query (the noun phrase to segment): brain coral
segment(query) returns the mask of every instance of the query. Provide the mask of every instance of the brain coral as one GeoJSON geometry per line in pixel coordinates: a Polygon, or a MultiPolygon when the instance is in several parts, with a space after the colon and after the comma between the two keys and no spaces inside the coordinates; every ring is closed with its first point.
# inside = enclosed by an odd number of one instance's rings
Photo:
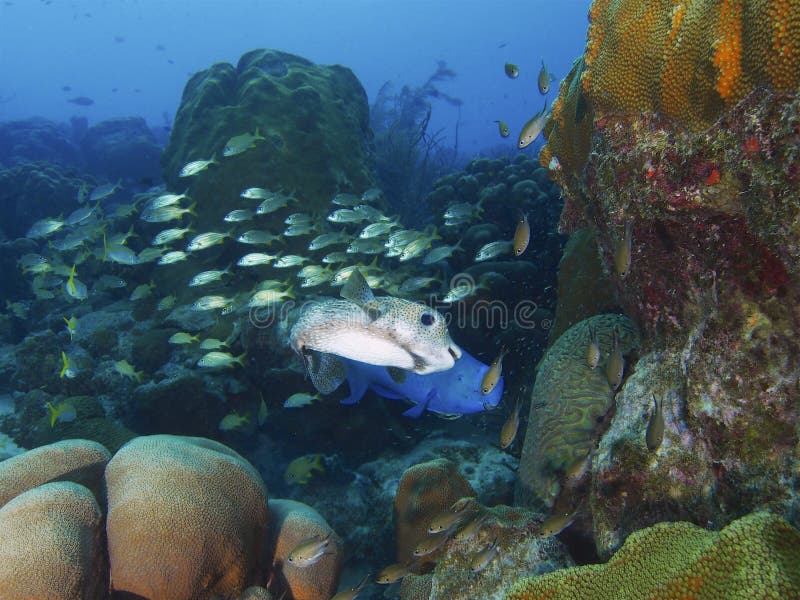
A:
{"type": "Polygon", "coordinates": [[[469,496],[476,497],[475,492],[467,480],[461,475],[455,463],[443,458],[415,465],[404,472],[400,480],[394,502],[394,516],[397,538],[397,563],[406,563],[414,558],[412,553],[417,544],[429,537],[427,530],[431,519],[439,513],[447,509],[458,499],[469,496]]]}
{"type": "Polygon", "coordinates": [[[162,435],[136,438],[121,448],[109,463],[105,474],[108,492],[107,538],[111,569],[111,591],[133,594],[155,600],[201,600],[217,596],[228,597],[240,595],[249,585],[259,583],[263,563],[267,518],[267,492],[259,474],[247,461],[226,446],[207,439],[162,435]]]}
{"type": "Polygon", "coordinates": [[[581,566],[553,572],[540,577],[520,580],[507,596],[505,600],[583,600],[589,598],[613,598],[617,600],[702,600],[768,598],[782,599],[797,598],[800,591],[800,533],[780,517],[763,512],[752,514],[734,522],[719,532],[711,532],[686,522],[661,523],[635,533],[628,538],[623,546],[606,564],[581,566]]]}
{"type": "Polygon", "coordinates": [[[102,540],[102,523],[101,510],[91,492],[83,486],[70,482],[53,482],[25,491],[0,508],[0,581],[0,596],[5,600],[92,600],[105,598],[106,571],[102,540]]]}
{"type": "Polygon", "coordinates": [[[639,334],[631,320],[622,315],[601,314],[582,321],[571,327],[550,347],[539,365],[533,391],[527,429],[519,469],[516,494],[517,503],[539,505],[547,510],[551,508],[559,490],[557,478],[577,461],[585,459],[599,436],[598,425],[610,408],[614,395],[608,383],[605,366],[612,344],[612,331],[617,327],[623,356],[639,345],[639,334]],[[600,364],[593,370],[586,365],[586,350],[592,329],[596,332],[601,354],[600,364]]]}
{"type": "Polygon", "coordinates": [[[66,440],[37,448],[0,462],[0,506],[25,491],[52,481],[69,480],[83,485],[98,494],[102,488],[101,483],[104,469],[111,456],[109,452],[99,443],[87,440],[66,440]]]}
{"type": "Polygon", "coordinates": [[[303,503],[290,500],[279,499],[268,502],[271,520],[270,537],[274,551],[272,564],[280,570],[280,578],[291,599],[296,600],[315,600],[319,598],[330,598],[336,591],[344,558],[342,541],[334,533],[324,556],[316,563],[307,567],[295,567],[287,562],[287,558],[300,543],[312,537],[318,536],[323,538],[333,531],[323,517],[311,507],[303,503]]]}

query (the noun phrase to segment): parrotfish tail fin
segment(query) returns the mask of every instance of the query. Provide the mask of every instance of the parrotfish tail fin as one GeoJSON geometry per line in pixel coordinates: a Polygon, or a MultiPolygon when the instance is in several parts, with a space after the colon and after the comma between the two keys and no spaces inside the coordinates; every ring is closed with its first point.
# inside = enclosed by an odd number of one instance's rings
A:
{"type": "Polygon", "coordinates": [[[430,403],[438,394],[437,389],[432,389],[423,401],[413,406],[402,414],[407,417],[414,418],[419,418],[424,412],[427,408],[430,403]]]}
{"type": "Polygon", "coordinates": [[[334,355],[311,350],[307,350],[304,355],[308,374],[315,388],[323,395],[330,394],[339,387],[346,377],[346,370],[344,365],[341,360],[334,355]]]}
{"type": "Polygon", "coordinates": [[[350,390],[350,393],[348,397],[341,400],[340,403],[346,405],[350,405],[358,403],[366,392],[368,388],[368,383],[364,378],[351,374],[347,379],[350,390]]]}

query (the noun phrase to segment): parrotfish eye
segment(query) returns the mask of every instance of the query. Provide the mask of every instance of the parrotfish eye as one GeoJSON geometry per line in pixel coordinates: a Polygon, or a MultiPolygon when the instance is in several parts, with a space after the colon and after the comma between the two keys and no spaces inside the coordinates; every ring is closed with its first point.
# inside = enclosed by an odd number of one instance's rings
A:
{"type": "Polygon", "coordinates": [[[435,322],[435,318],[431,313],[425,312],[421,315],[420,319],[421,323],[426,326],[431,326],[435,322]]]}

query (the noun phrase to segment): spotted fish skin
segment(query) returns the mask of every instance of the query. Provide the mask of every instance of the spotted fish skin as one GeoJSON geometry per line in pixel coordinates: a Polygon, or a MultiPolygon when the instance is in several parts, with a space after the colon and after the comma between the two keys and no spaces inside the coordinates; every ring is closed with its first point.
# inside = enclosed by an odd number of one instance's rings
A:
{"type": "Polygon", "coordinates": [[[302,356],[309,350],[332,354],[366,363],[403,369],[419,374],[426,374],[450,369],[461,356],[461,349],[451,340],[443,315],[423,304],[393,297],[376,297],[368,310],[349,300],[330,299],[307,304],[291,331],[290,342],[295,352],[302,356]]]}

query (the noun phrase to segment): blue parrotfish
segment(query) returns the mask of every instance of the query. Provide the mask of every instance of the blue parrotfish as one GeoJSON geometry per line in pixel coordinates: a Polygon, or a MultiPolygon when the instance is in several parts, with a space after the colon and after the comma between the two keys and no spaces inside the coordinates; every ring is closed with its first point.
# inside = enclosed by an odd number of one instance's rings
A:
{"type": "Polygon", "coordinates": [[[341,404],[354,404],[359,402],[369,388],[386,399],[403,399],[411,402],[413,406],[404,412],[404,416],[418,418],[426,410],[445,416],[454,417],[493,409],[499,404],[503,390],[503,380],[502,375],[492,391],[486,395],[482,393],[481,382],[490,367],[476,359],[462,349],[462,356],[451,369],[423,375],[394,368],[369,364],[328,354],[313,353],[309,371],[312,382],[321,393],[330,393],[347,380],[350,390],[349,396],[342,400],[341,404]]]}

